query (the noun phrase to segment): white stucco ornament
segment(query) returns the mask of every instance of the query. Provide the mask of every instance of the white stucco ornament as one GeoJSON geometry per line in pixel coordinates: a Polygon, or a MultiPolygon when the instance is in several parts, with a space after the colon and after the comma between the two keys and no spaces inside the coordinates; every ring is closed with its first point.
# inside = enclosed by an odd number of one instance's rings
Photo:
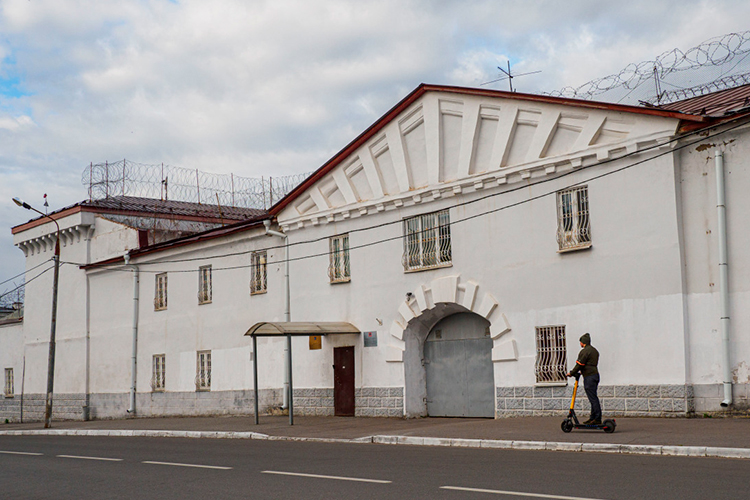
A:
{"type": "Polygon", "coordinates": [[[386,361],[391,362],[403,362],[403,356],[405,349],[404,333],[409,322],[440,303],[456,304],[487,319],[490,323],[490,335],[493,340],[492,361],[512,361],[518,359],[518,352],[515,339],[503,339],[504,335],[510,331],[510,326],[505,315],[499,311],[499,305],[496,299],[488,292],[480,293],[478,284],[471,280],[464,282],[460,282],[460,275],[453,275],[434,279],[429,285],[421,285],[415,289],[410,299],[401,303],[398,309],[397,317],[393,322],[390,329],[390,335],[386,361]]]}

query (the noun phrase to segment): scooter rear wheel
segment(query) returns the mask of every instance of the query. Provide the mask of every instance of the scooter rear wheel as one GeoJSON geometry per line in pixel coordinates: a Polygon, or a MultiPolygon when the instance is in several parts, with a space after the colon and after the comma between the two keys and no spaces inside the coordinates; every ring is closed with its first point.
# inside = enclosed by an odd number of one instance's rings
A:
{"type": "Polygon", "coordinates": [[[572,431],[574,427],[573,422],[569,419],[565,419],[561,424],[561,428],[563,432],[568,433],[572,431]]]}
{"type": "Polygon", "coordinates": [[[603,424],[604,424],[603,428],[604,432],[608,433],[612,433],[615,431],[616,425],[615,421],[610,419],[606,419],[608,420],[605,420],[603,424]]]}

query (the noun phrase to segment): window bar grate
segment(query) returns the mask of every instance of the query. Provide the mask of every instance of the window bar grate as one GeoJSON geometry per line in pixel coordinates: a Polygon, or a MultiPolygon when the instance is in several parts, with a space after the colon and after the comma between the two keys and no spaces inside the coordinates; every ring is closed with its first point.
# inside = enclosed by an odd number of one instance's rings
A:
{"type": "Polygon", "coordinates": [[[422,215],[404,220],[404,254],[402,262],[406,271],[419,270],[445,266],[452,263],[452,255],[450,229],[450,220],[448,210],[422,215]]]}
{"type": "Polygon", "coordinates": [[[588,190],[587,185],[557,192],[557,201],[558,223],[557,238],[559,250],[564,250],[589,247],[591,243],[588,190]]]}
{"type": "Polygon", "coordinates": [[[328,274],[331,283],[349,282],[351,278],[350,271],[349,242],[349,236],[347,234],[331,237],[329,241],[329,263],[328,274]]]}
{"type": "Polygon", "coordinates": [[[566,380],[566,367],[567,363],[566,354],[565,326],[547,326],[536,328],[536,339],[537,355],[535,367],[536,383],[554,382],[561,382],[566,380]]]}

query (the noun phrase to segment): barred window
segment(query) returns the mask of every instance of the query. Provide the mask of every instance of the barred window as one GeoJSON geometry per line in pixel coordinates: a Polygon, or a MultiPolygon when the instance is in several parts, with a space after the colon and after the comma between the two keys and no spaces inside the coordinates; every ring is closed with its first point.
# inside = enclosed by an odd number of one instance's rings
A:
{"type": "Polygon", "coordinates": [[[557,239],[560,251],[587,248],[591,247],[591,236],[589,214],[588,190],[587,186],[570,189],[557,192],[557,204],[558,222],[557,239]]]}
{"type": "Polygon", "coordinates": [[[155,287],[154,310],[163,310],[167,309],[167,273],[163,273],[155,275],[155,287]]]}
{"type": "Polygon", "coordinates": [[[212,302],[212,266],[210,265],[200,267],[198,275],[199,279],[198,286],[198,300],[199,304],[206,304],[212,302]]]}
{"type": "Polygon", "coordinates": [[[251,294],[256,294],[265,293],[267,290],[267,255],[266,251],[260,251],[251,253],[251,281],[250,286],[251,290],[251,294]]]}
{"type": "Polygon", "coordinates": [[[152,380],[151,382],[152,390],[156,392],[161,392],[165,390],[165,355],[163,354],[153,355],[152,374],[152,380]]]}
{"type": "Polygon", "coordinates": [[[5,368],[5,376],[4,395],[6,398],[10,398],[14,397],[14,385],[13,368],[5,368]]]}
{"type": "Polygon", "coordinates": [[[404,219],[404,253],[402,261],[405,271],[414,271],[449,266],[452,262],[449,210],[442,211],[404,219]]]}
{"type": "Polygon", "coordinates": [[[331,237],[329,240],[329,265],[328,272],[331,283],[349,282],[351,278],[350,273],[349,242],[349,238],[348,234],[331,237]]]}
{"type": "Polygon", "coordinates": [[[561,382],[566,381],[567,366],[566,351],[565,326],[545,326],[536,328],[536,360],[535,371],[537,383],[556,382],[561,382]]]}
{"type": "Polygon", "coordinates": [[[211,351],[197,351],[197,370],[195,383],[196,383],[196,391],[209,391],[211,387],[211,351]]]}

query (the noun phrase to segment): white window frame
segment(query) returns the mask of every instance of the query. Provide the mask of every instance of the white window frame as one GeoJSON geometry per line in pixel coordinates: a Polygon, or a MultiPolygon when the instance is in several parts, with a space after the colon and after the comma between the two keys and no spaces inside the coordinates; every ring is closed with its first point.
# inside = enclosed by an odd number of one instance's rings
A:
{"type": "Polygon", "coordinates": [[[14,383],[13,368],[5,368],[5,372],[4,397],[7,398],[14,398],[14,383]]]}
{"type": "Polygon", "coordinates": [[[203,351],[197,351],[196,380],[195,378],[196,391],[210,391],[211,387],[211,350],[205,350],[203,351]]]}
{"type": "Polygon", "coordinates": [[[251,253],[251,274],[250,287],[251,295],[263,294],[267,292],[267,251],[256,251],[251,253]]]}
{"type": "Polygon", "coordinates": [[[156,275],[155,276],[155,286],[154,309],[155,311],[166,310],[168,303],[168,284],[167,273],[161,273],[156,275]]]}
{"type": "Polygon", "coordinates": [[[452,247],[450,229],[450,222],[449,209],[430,213],[403,219],[404,243],[404,251],[402,262],[405,272],[412,272],[452,266],[452,247]]]}
{"type": "Polygon", "coordinates": [[[152,374],[151,387],[154,392],[164,392],[165,388],[166,374],[165,375],[166,363],[165,354],[155,354],[152,359],[152,374]]]}
{"type": "Polygon", "coordinates": [[[199,267],[198,278],[198,301],[199,305],[208,304],[212,302],[212,266],[209,265],[199,267]]]}
{"type": "Polygon", "coordinates": [[[553,325],[547,326],[536,327],[536,354],[535,369],[536,385],[544,385],[567,384],[567,355],[565,325],[553,325]]]}
{"type": "Polygon", "coordinates": [[[328,274],[331,283],[343,283],[351,281],[349,243],[349,234],[345,234],[333,236],[329,238],[329,261],[328,274]]]}
{"type": "Polygon", "coordinates": [[[558,251],[563,252],[590,248],[592,244],[590,221],[588,186],[581,186],[563,190],[557,192],[557,213],[558,227],[557,231],[558,251]]]}

